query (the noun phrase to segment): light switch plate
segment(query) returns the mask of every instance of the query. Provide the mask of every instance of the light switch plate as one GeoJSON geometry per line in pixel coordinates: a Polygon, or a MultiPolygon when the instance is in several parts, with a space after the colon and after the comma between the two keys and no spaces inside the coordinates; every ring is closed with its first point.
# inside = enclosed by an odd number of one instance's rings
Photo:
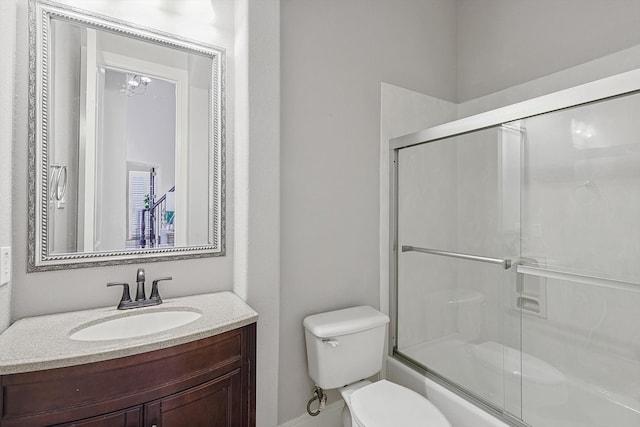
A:
{"type": "Polygon", "coordinates": [[[8,283],[11,279],[11,247],[2,247],[0,250],[0,286],[8,283]]]}

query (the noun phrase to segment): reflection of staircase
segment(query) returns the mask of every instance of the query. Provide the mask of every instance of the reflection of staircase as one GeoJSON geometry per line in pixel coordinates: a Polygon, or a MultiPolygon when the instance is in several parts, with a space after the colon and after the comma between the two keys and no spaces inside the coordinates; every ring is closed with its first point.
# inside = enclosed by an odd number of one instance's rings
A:
{"type": "Polygon", "coordinates": [[[155,168],[151,168],[150,175],[151,175],[148,207],[141,210],[141,219],[140,248],[150,247],[169,246],[174,246],[174,234],[173,229],[174,215],[173,211],[168,212],[166,208],[167,202],[167,194],[175,192],[175,186],[172,187],[156,201],[155,196],[155,168]],[[148,214],[149,227],[148,234],[146,230],[146,218],[148,214]],[[160,230],[164,228],[171,228],[161,235],[160,230]]]}

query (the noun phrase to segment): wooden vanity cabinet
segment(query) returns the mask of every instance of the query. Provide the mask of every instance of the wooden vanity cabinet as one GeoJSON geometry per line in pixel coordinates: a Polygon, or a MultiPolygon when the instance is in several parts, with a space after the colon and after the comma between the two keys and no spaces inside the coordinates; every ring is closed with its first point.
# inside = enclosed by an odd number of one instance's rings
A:
{"type": "Polygon", "coordinates": [[[107,414],[78,421],[56,425],[56,427],[107,427],[139,427],[145,425],[142,416],[143,412],[141,406],[127,410],[114,412],[107,414]]]}
{"type": "Polygon", "coordinates": [[[240,397],[240,385],[241,379],[239,374],[234,373],[223,378],[216,379],[178,394],[172,395],[147,405],[145,410],[147,425],[169,427],[179,427],[184,426],[184,420],[189,418],[189,425],[200,426],[232,426],[241,425],[235,421],[241,418],[240,397]],[[210,424],[211,419],[215,420],[215,424],[210,424]]]}
{"type": "Polygon", "coordinates": [[[0,392],[1,427],[65,426],[92,427],[255,427],[255,356],[256,328],[255,323],[219,335],[172,347],[131,356],[77,366],[2,376],[0,392]]]}

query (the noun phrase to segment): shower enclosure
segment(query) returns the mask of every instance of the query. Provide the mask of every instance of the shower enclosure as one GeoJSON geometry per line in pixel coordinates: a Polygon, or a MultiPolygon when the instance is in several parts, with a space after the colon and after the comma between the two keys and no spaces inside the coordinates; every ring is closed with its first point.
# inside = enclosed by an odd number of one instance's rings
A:
{"type": "Polygon", "coordinates": [[[540,427],[638,427],[640,423],[640,135],[640,72],[631,72],[392,140],[391,185],[391,350],[394,356],[513,425],[540,427]]]}

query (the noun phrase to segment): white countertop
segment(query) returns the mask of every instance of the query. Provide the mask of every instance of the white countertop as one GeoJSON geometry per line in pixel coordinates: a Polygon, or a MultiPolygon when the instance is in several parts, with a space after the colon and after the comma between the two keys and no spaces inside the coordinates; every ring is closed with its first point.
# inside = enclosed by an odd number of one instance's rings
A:
{"type": "Polygon", "coordinates": [[[231,292],[213,293],[169,299],[156,306],[118,311],[115,306],[103,308],[27,318],[16,321],[0,337],[0,375],[19,373],[64,367],[101,361],[127,356],[170,347],[209,337],[256,322],[258,314],[241,299],[231,292]],[[191,323],[169,330],[132,338],[102,341],[76,341],[69,338],[70,333],[84,326],[102,321],[114,317],[159,311],[168,309],[177,310],[181,309],[200,312],[201,317],[191,323]]]}

